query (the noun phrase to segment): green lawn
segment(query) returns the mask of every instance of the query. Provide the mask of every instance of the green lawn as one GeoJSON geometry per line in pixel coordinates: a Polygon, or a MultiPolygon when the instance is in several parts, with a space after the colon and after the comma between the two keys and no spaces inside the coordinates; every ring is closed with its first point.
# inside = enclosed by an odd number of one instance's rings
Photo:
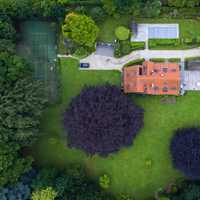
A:
{"type": "Polygon", "coordinates": [[[111,179],[111,191],[115,193],[122,192],[127,192],[134,195],[137,200],[142,200],[154,194],[155,190],[181,177],[181,174],[172,168],[169,150],[169,143],[175,129],[180,127],[200,124],[200,105],[199,107],[200,92],[191,92],[182,97],[178,97],[175,105],[166,105],[160,103],[160,97],[152,96],[133,96],[132,98],[145,109],[144,127],[136,138],[132,147],[122,149],[120,152],[113,154],[106,158],[100,158],[99,156],[87,157],[83,152],[67,148],[65,136],[63,136],[64,132],[62,126],[62,114],[64,109],[68,104],[73,96],[77,95],[85,84],[91,85],[102,84],[108,82],[115,84],[120,84],[120,73],[116,71],[79,71],[77,68],[77,61],[69,59],[61,59],[61,66],[62,99],[60,104],[48,108],[44,115],[41,130],[43,135],[32,151],[35,158],[38,164],[55,165],[62,168],[69,162],[79,162],[85,164],[90,175],[98,176],[99,174],[106,173],[110,175],[111,179]],[[152,160],[152,167],[149,168],[145,166],[145,161],[149,159],[152,160]]]}
{"type": "Polygon", "coordinates": [[[124,15],[117,18],[111,17],[109,17],[106,19],[100,24],[98,24],[100,31],[99,35],[98,40],[104,42],[114,42],[115,38],[116,40],[115,33],[115,29],[119,26],[123,25],[124,26],[129,27],[132,20],[132,17],[129,15],[124,15]]]}

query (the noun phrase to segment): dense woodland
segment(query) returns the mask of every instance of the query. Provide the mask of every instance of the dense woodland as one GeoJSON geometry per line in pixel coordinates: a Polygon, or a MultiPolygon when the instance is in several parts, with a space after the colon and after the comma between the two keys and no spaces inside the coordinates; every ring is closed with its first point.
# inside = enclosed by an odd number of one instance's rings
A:
{"type": "MultiPolygon", "coordinates": [[[[43,84],[37,80],[33,79],[33,69],[31,64],[17,55],[16,50],[16,45],[20,38],[20,34],[17,30],[19,23],[24,20],[33,19],[49,20],[62,22],[66,14],[73,12],[80,14],[75,23],[84,23],[84,20],[91,22],[90,32],[80,39],[80,34],[76,32],[72,35],[66,35],[90,50],[94,45],[98,29],[95,24],[103,20],[107,16],[117,16],[129,13],[134,16],[155,17],[170,15],[174,17],[182,16],[184,10],[185,17],[198,17],[200,12],[192,13],[191,9],[199,9],[200,4],[200,0],[112,0],[6,0],[0,0],[0,200],[25,200],[29,199],[36,200],[51,200],[55,199],[64,200],[110,200],[114,199],[125,200],[135,199],[124,193],[116,197],[105,191],[109,183],[109,177],[103,175],[99,185],[98,180],[89,177],[83,167],[77,164],[67,166],[67,169],[56,169],[52,166],[46,167],[38,167],[33,157],[28,154],[28,150],[39,137],[39,129],[40,121],[44,108],[48,106],[48,100],[45,94],[43,84]]],[[[195,200],[200,198],[200,187],[199,182],[183,182],[179,187],[172,188],[168,191],[162,190],[159,195],[166,196],[162,199],[183,200],[195,200]]],[[[171,150],[174,155],[174,162],[175,166],[194,179],[199,179],[199,172],[191,172],[193,169],[186,169],[181,156],[188,160],[195,159],[194,168],[199,166],[199,151],[195,152],[197,157],[193,158],[188,153],[186,158],[182,153],[175,155],[182,148],[188,148],[188,143],[187,134],[191,133],[194,138],[195,135],[193,128],[192,131],[187,132],[185,138],[187,141],[178,145],[176,143],[180,143],[178,138],[174,138],[171,150]]],[[[192,138],[191,141],[199,142],[199,136],[197,140],[192,138]]],[[[107,139],[112,140],[112,135],[107,139]]]]}

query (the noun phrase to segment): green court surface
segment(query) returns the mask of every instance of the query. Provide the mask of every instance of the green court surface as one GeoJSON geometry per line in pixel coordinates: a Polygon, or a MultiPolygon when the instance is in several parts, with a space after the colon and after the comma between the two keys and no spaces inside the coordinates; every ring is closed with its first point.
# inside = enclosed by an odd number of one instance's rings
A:
{"type": "Polygon", "coordinates": [[[22,39],[18,45],[18,51],[20,55],[21,55],[34,65],[34,74],[35,78],[42,81],[45,85],[47,93],[49,100],[54,102],[57,99],[58,93],[57,89],[58,85],[57,80],[56,47],[56,25],[53,23],[44,22],[40,21],[28,21],[21,23],[20,27],[22,39]]]}

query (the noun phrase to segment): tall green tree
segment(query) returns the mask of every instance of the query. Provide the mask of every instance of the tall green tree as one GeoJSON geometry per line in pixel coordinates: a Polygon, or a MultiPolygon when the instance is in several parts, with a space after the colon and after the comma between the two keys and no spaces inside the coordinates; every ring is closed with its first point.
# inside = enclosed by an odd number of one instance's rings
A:
{"type": "Polygon", "coordinates": [[[14,83],[19,79],[21,79],[26,76],[26,77],[28,76],[30,77],[32,71],[30,65],[23,59],[15,55],[13,55],[7,52],[0,52],[0,85],[6,83],[14,83]]]}
{"type": "Polygon", "coordinates": [[[4,141],[12,141],[22,145],[29,145],[33,143],[34,139],[36,139],[38,134],[38,128],[40,121],[40,117],[42,113],[43,108],[46,101],[44,97],[44,91],[40,83],[30,79],[21,79],[16,81],[12,87],[8,84],[4,84],[4,87],[0,88],[0,136],[4,141]]]}
{"type": "Polygon", "coordinates": [[[0,39],[0,52],[6,52],[13,55],[15,52],[15,47],[16,47],[14,43],[10,40],[4,39],[0,39]]]}
{"type": "Polygon", "coordinates": [[[88,47],[94,47],[94,46],[99,30],[95,23],[91,18],[86,16],[87,15],[81,15],[73,13],[71,13],[66,16],[62,29],[64,37],[70,39],[74,42],[80,45],[88,47]]]}
{"type": "Polygon", "coordinates": [[[160,0],[149,0],[145,2],[143,7],[144,15],[144,16],[149,17],[158,17],[160,15],[161,11],[161,4],[160,0]]]}
{"type": "Polygon", "coordinates": [[[18,153],[18,151],[20,147],[14,143],[7,143],[0,142],[0,187],[5,185],[7,184],[11,184],[15,183],[22,174],[30,170],[32,161],[33,160],[29,157],[25,158],[21,158],[18,153]]]}
{"type": "Polygon", "coordinates": [[[9,23],[6,21],[0,20],[0,39],[2,39],[15,40],[16,32],[14,28],[11,23],[9,23]]]}
{"type": "Polygon", "coordinates": [[[200,1],[198,0],[168,0],[168,5],[171,6],[177,7],[179,8],[188,7],[192,8],[196,6],[199,6],[200,5],[200,1]]]}
{"type": "Polygon", "coordinates": [[[114,15],[117,8],[113,0],[101,0],[103,5],[103,7],[106,13],[110,15],[114,15]]]}

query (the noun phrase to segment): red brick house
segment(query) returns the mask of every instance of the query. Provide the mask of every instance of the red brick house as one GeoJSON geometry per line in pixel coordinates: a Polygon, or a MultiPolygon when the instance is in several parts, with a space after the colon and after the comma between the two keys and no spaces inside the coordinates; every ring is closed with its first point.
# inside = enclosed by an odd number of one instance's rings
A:
{"type": "Polygon", "coordinates": [[[180,93],[180,84],[181,80],[179,64],[175,63],[156,63],[148,61],[146,61],[141,65],[139,65],[128,67],[123,68],[123,89],[125,93],[138,93],[142,94],[159,95],[179,95],[180,93]]]}

